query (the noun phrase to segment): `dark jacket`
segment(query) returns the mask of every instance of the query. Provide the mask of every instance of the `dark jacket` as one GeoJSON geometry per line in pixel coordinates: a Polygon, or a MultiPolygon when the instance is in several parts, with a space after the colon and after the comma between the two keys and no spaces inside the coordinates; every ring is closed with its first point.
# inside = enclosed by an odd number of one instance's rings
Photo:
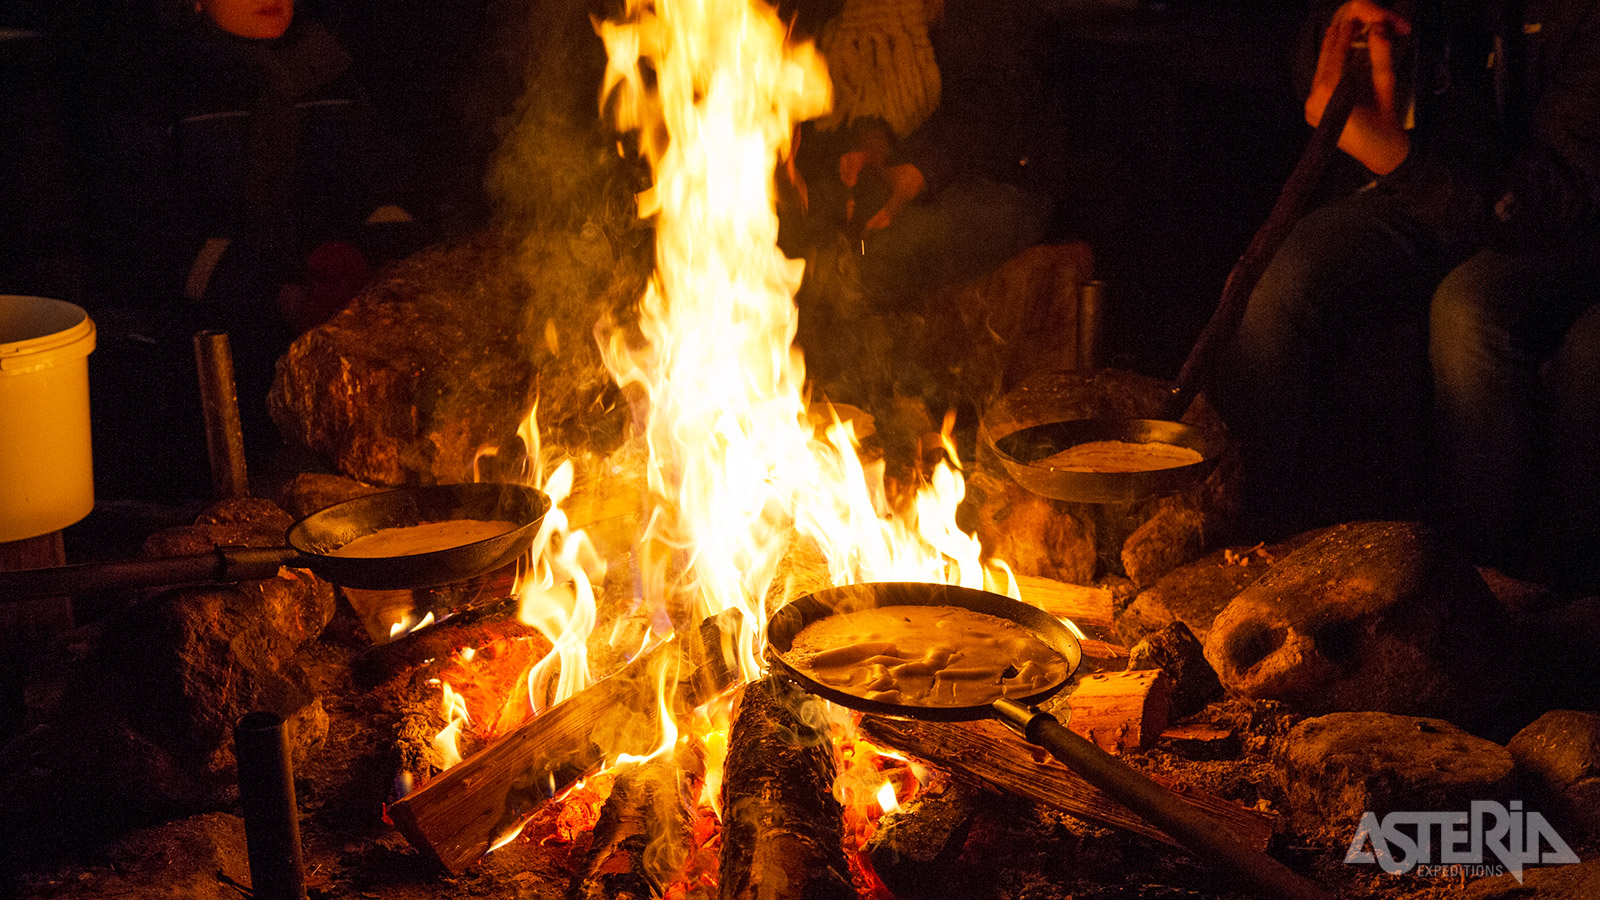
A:
{"type": "MultiPolygon", "coordinates": [[[[1396,9],[1413,23],[1414,54],[1409,75],[1415,83],[1416,119],[1410,155],[1394,171],[1379,179],[1374,188],[1404,197],[1442,241],[1466,248],[1489,245],[1511,249],[1559,246],[1591,237],[1600,229],[1600,0],[1434,0],[1396,9]]],[[[1325,23],[1339,4],[1323,4],[1313,22],[1325,23]]],[[[1309,30],[1320,37],[1322,25],[1309,30]]]]}

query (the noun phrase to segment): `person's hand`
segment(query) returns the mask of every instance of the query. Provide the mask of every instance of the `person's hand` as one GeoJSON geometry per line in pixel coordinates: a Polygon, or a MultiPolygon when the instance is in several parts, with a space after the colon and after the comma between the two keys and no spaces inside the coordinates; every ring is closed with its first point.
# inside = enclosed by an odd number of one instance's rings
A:
{"type": "Polygon", "coordinates": [[[1410,149],[1409,137],[1402,126],[1396,100],[1392,34],[1407,35],[1412,29],[1405,19],[1369,0],[1351,0],[1338,9],[1324,34],[1312,87],[1305,104],[1306,121],[1314,127],[1319,123],[1336,86],[1342,77],[1352,41],[1365,30],[1371,63],[1372,96],[1368,102],[1358,104],[1341,134],[1338,146],[1377,175],[1388,174],[1404,160],[1410,149]]]}
{"type": "Polygon", "coordinates": [[[921,193],[925,187],[925,177],[915,165],[908,163],[902,163],[885,169],[884,176],[890,188],[890,195],[882,207],[863,224],[863,232],[888,228],[901,208],[921,193]]]}

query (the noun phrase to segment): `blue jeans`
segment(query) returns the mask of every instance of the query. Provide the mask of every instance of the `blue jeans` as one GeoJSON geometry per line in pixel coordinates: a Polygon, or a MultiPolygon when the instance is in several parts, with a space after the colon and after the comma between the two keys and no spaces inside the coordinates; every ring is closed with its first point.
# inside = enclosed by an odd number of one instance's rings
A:
{"type": "MultiPolygon", "coordinates": [[[[1329,390],[1334,371],[1376,334],[1408,326],[1426,333],[1433,388],[1433,511],[1440,524],[1483,562],[1506,564],[1527,531],[1542,454],[1540,367],[1556,350],[1564,334],[1586,307],[1600,301],[1600,243],[1517,253],[1486,249],[1470,253],[1442,245],[1394,197],[1366,191],[1312,212],[1297,225],[1260,280],[1211,394],[1239,438],[1265,525],[1306,524],[1308,499],[1316,496],[1319,462],[1330,457],[1378,472],[1393,471],[1394,444],[1372,443],[1374,436],[1328,431],[1330,406],[1352,401],[1329,390]]],[[[1381,359],[1354,379],[1355,403],[1383,407],[1421,386],[1408,383],[1407,372],[1421,370],[1420,360],[1381,359]]]]}

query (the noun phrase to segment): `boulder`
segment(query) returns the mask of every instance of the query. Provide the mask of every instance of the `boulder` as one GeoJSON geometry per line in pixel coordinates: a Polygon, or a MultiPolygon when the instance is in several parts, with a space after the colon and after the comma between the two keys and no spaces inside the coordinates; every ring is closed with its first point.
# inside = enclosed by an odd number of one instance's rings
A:
{"type": "Polygon", "coordinates": [[[1131,671],[1161,669],[1172,681],[1172,719],[1181,719],[1200,709],[1223,692],[1216,675],[1204,658],[1202,645],[1188,627],[1181,622],[1174,622],[1148,635],[1131,648],[1127,669],[1131,671]]]}
{"type": "Polygon", "coordinates": [[[968,484],[969,497],[976,503],[976,534],[989,556],[1006,562],[1018,575],[1037,576],[1074,584],[1089,584],[1095,580],[1097,557],[1092,524],[1060,509],[1057,502],[1030,493],[1008,479],[1000,480],[982,471],[973,475],[968,484]]]}
{"type": "Polygon", "coordinates": [[[295,519],[302,518],[312,513],[340,503],[383,490],[384,489],[339,475],[320,473],[300,473],[286,483],[278,492],[277,503],[295,519]]]}
{"type": "Polygon", "coordinates": [[[1265,575],[1273,563],[1309,540],[1309,536],[1299,536],[1271,546],[1224,548],[1177,567],[1140,592],[1117,617],[1116,629],[1125,644],[1131,646],[1148,634],[1175,622],[1182,622],[1203,644],[1216,617],[1236,595],[1265,575]]]}
{"type": "Polygon", "coordinates": [[[1467,723],[1483,720],[1510,692],[1506,673],[1517,669],[1502,638],[1509,628],[1505,612],[1473,568],[1420,524],[1394,522],[1358,522],[1331,527],[1272,567],[1266,575],[1239,593],[1217,617],[1205,642],[1205,655],[1227,690],[1248,698],[1281,700],[1311,714],[1345,711],[1378,711],[1404,715],[1431,715],[1467,723]]]}
{"type": "MultiPolygon", "coordinates": [[[[219,547],[270,548],[284,545],[286,531],[294,519],[270,501],[256,498],[241,498],[221,501],[199,516],[194,525],[165,529],[147,537],[143,549],[145,557],[154,558],[209,553],[219,547]]],[[[332,619],[336,604],[332,586],[305,570],[284,567],[272,578],[241,582],[235,586],[252,614],[266,619],[296,648],[317,636],[332,619]]]]}
{"type": "Polygon", "coordinates": [[[1395,811],[1468,811],[1472,800],[1510,800],[1516,785],[1513,759],[1508,749],[1474,736],[1444,720],[1370,712],[1332,713],[1299,723],[1284,740],[1280,752],[1279,782],[1285,793],[1291,823],[1302,835],[1318,834],[1348,842],[1366,811],[1380,817],[1395,811]]]}
{"type": "Polygon", "coordinates": [[[89,806],[105,804],[119,815],[146,816],[203,811],[223,807],[237,794],[232,728],[243,714],[265,709],[288,719],[294,763],[301,766],[324,741],[329,720],[302,666],[294,658],[295,644],[260,613],[259,599],[231,586],[176,588],[108,620],[102,639],[71,680],[63,709],[70,719],[60,727],[65,752],[53,772],[64,790],[89,806]]]}
{"type": "MultiPolygon", "coordinates": [[[[1556,709],[1547,713],[1517,733],[1508,745],[1526,787],[1542,801],[1541,809],[1551,814],[1552,819],[1583,833],[1600,835],[1600,713],[1556,709]]],[[[1569,841],[1579,836],[1562,831],[1569,841]]]]}
{"type": "Polygon", "coordinates": [[[490,238],[426,250],[404,261],[368,288],[337,316],[300,336],[281,359],[268,404],[283,437],[315,451],[346,476],[379,485],[471,482],[479,451],[511,445],[538,399],[542,432],[557,443],[585,443],[594,430],[620,431],[624,415],[592,337],[605,305],[599,301],[626,272],[600,227],[583,227],[572,233],[512,245],[490,238]]]}

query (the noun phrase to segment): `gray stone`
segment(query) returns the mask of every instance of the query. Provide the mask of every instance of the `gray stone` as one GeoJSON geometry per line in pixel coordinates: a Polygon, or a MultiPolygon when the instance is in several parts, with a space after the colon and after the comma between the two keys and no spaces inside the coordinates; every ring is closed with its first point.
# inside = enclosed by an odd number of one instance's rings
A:
{"type": "Polygon", "coordinates": [[[1180,719],[1204,707],[1208,701],[1221,694],[1222,689],[1216,675],[1204,658],[1203,647],[1188,627],[1181,622],[1174,622],[1148,635],[1131,649],[1127,670],[1162,669],[1173,683],[1172,718],[1180,719]]]}
{"type": "Polygon", "coordinates": [[[1513,759],[1506,748],[1476,737],[1443,720],[1372,712],[1335,713],[1301,722],[1289,734],[1281,747],[1279,779],[1285,793],[1292,826],[1305,835],[1321,834],[1349,842],[1365,811],[1381,816],[1394,811],[1467,811],[1472,800],[1511,800],[1516,783],[1513,759]]]}
{"type": "Polygon", "coordinates": [[[1414,523],[1360,522],[1331,527],[1272,567],[1266,575],[1239,593],[1215,619],[1205,642],[1206,657],[1228,690],[1251,699],[1279,699],[1309,713],[1370,710],[1406,715],[1432,715],[1470,724],[1485,719],[1511,689],[1505,672],[1517,669],[1504,638],[1509,628],[1505,612],[1473,568],[1423,526],[1414,523]]]}
{"type": "MultiPolygon", "coordinates": [[[[1543,802],[1542,809],[1562,824],[1587,834],[1600,834],[1600,713],[1556,709],[1547,713],[1520,731],[1507,745],[1515,760],[1525,785],[1543,802]]],[[[1562,831],[1569,842],[1579,835],[1562,831]]]]}

